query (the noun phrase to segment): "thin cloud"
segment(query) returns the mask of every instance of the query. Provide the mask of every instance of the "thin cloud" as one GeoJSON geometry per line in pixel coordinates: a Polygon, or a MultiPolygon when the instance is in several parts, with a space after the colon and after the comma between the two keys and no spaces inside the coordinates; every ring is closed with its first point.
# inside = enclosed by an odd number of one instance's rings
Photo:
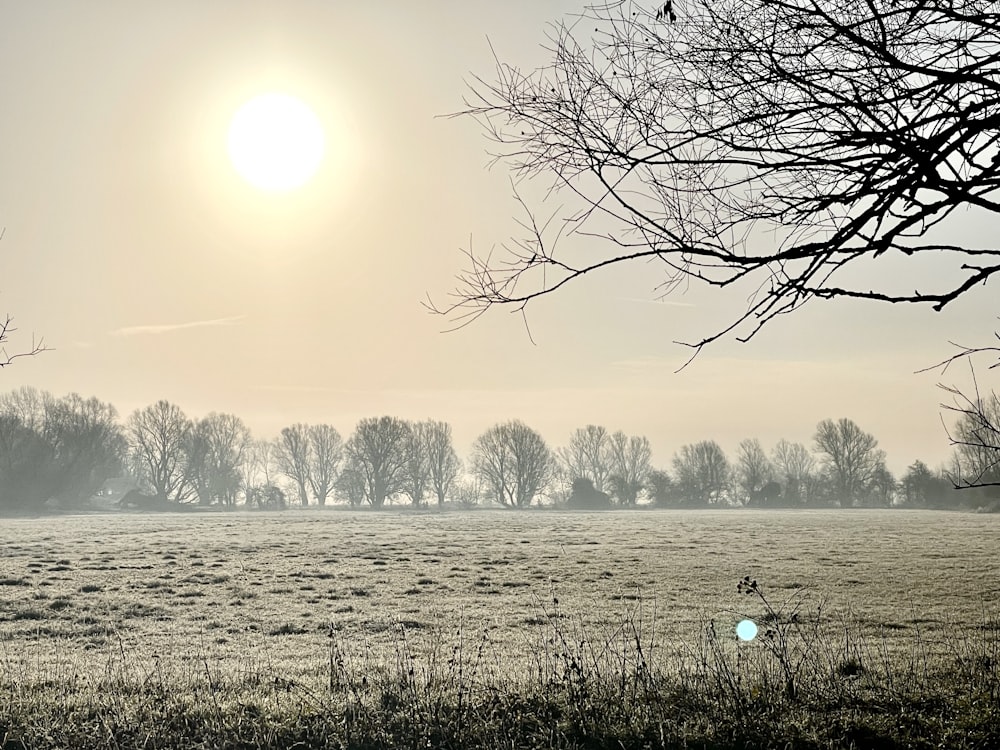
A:
{"type": "Polygon", "coordinates": [[[292,385],[256,385],[251,387],[256,390],[279,392],[329,393],[337,393],[354,394],[367,392],[368,391],[350,390],[324,386],[292,385]]]}
{"type": "Polygon", "coordinates": [[[142,335],[156,335],[186,329],[233,325],[244,319],[246,315],[241,315],[215,319],[172,324],[147,325],[124,327],[112,331],[111,335],[123,337],[142,335]]]}
{"type": "Polygon", "coordinates": [[[617,299],[628,302],[646,304],[675,307],[684,307],[688,308],[696,306],[691,303],[672,300],[660,299],[647,299],[628,297],[617,297],[617,299]]]}

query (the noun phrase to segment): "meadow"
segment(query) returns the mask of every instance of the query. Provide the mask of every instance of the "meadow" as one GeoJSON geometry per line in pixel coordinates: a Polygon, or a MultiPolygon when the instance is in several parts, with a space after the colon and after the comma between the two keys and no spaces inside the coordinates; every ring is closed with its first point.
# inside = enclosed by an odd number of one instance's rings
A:
{"type": "Polygon", "coordinates": [[[130,747],[421,747],[658,747],[785,747],[919,746],[991,747],[1000,739],[1000,605],[1000,516],[921,511],[665,511],[572,513],[546,510],[450,512],[298,510],[279,513],[105,514],[5,520],[0,525],[0,733],[4,749],[87,746],[130,747]],[[734,626],[746,617],[761,625],[756,641],[738,642],[734,626]],[[759,584],[749,595],[736,590],[745,575],[759,584]]]}

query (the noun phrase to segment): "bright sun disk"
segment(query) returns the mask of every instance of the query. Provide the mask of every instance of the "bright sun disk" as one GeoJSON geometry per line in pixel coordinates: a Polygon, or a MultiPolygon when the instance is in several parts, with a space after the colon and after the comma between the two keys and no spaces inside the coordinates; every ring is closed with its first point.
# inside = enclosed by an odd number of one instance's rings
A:
{"type": "Polygon", "coordinates": [[[250,184],[262,190],[276,192],[293,190],[303,185],[316,174],[325,153],[325,140],[321,123],[313,111],[299,99],[283,93],[267,93],[255,97],[240,107],[232,118],[227,137],[228,154],[237,172],[250,184]]]}

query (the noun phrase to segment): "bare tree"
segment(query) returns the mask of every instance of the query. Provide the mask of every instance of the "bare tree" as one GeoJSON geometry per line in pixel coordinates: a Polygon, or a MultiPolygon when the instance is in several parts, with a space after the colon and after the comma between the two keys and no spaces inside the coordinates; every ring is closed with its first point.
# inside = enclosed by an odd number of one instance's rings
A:
{"type": "Polygon", "coordinates": [[[773,480],[774,470],[771,463],[757,438],[742,440],[737,447],[736,464],[736,480],[742,495],[741,500],[745,503],[753,502],[763,490],[765,486],[773,480]]]}
{"type": "MultiPolygon", "coordinates": [[[[994,391],[982,392],[973,362],[976,357],[987,354],[998,359],[986,368],[988,372],[1000,369],[1000,346],[967,347],[953,343],[959,351],[931,369],[940,369],[943,375],[955,362],[968,361],[972,386],[967,388],[939,383],[940,387],[952,397],[951,402],[942,404],[943,408],[954,416],[957,422],[947,435],[955,451],[950,478],[955,488],[966,490],[974,488],[1000,488],[1000,396],[994,391]]],[[[985,496],[994,500],[1000,499],[1000,492],[985,491],[985,496]]],[[[1000,332],[995,332],[994,337],[1000,342],[1000,332]]]]}
{"type": "Polygon", "coordinates": [[[951,442],[955,449],[955,458],[952,480],[957,488],[964,489],[975,487],[1000,487],[1000,397],[996,393],[980,394],[977,387],[971,396],[955,388],[948,389],[954,396],[954,402],[945,406],[957,415],[957,420],[949,435],[951,442]]]}
{"type": "Polygon", "coordinates": [[[567,446],[556,451],[556,455],[562,466],[567,482],[571,484],[577,478],[589,478],[598,492],[603,492],[612,471],[612,453],[611,436],[603,426],[588,425],[574,431],[567,446]]]}
{"type": "Polygon", "coordinates": [[[265,439],[252,439],[244,454],[244,473],[249,486],[273,484],[273,473],[275,468],[274,455],[274,443],[265,439]]]}
{"type": "Polygon", "coordinates": [[[684,445],[673,458],[674,476],[674,486],[677,492],[690,503],[702,505],[722,502],[729,484],[730,470],[728,461],[721,447],[714,441],[702,441],[698,443],[684,445]]]}
{"type": "Polygon", "coordinates": [[[647,491],[655,505],[663,507],[675,504],[680,499],[676,486],[671,476],[665,471],[657,469],[652,469],[649,473],[647,480],[647,491]]]}
{"type": "Polygon", "coordinates": [[[949,501],[958,495],[947,479],[933,471],[921,460],[917,460],[909,466],[900,483],[900,491],[903,504],[913,507],[947,507],[949,501]]]}
{"type": "Polygon", "coordinates": [[[425,436],[431,489],[436,496],[439,507],[443,506],[445,500],[451,491],[461,469],[461,462],[453,446],[452,439],[452,432],[450,424],[433,420],[425,423],[425,436]]]}
{"type": "Polygon", "coordinates": [[[274,444],[274,455],[279,471],[291,480],[295,485],[298,492],[300,503],[304,508],[309,502],[307,489],[310,481],[310,451],[309,428],[304,424],[296,424],[283,429],[274,444]]]}
{"type": "Polygon", "coordinates": [[[491,428],[478,437],[473,446],[473,464],[475,473],[490,490],[494,500],[510,507],[527,507],[545,488],[551,475],[552,455],[541,436],[536,432],[519,421],[511,421],[491,428]]]}
{"type": "Polygon", "coordinates": [[[0,396],[0,413],[13,416],[25,427],[35,430],[41,430],[44,424],[47,409],[54,399],[51,394],[30,386],[23,386],[0,396]]]}
{"type": "Polygon", "coordinates": [[[163,500],[171,499],[178,500],[184,491],[186,474],[184,446],[192,427],[192,423],[177,406],[165,400],[160,400],[154,404],[131,413],[126,424],[126,433],[134,465],[139,473],[136,478],[150,486],[155,495],[163,500]]]}
{"type": "Polygon", "coordinates": [[[8,342],[9,335],[17,331],[13,326],[13,318],[8,314],[0,324],[0,369],[9,365],[15,360],[22,357],[33,356],[48,350],[45,346],[43,338],[36,340],[33,335],[31,346],[26,350],[10,354],[4,345],[8,342]]]}
{"type": "Polygon", "coordinates": [[[309,461],[308,481],[319,506],[324,506],[327,499],[333,490],[340,462],[343,455],[343,441],[338,431],[331,425],[321,424],[308,427],[309,461]]]}
{"type": "Polygon", "coordinates": [[[0,509],[19,509],[41,506],[53,495],[58,486],[58,476],[54,469],[54,448],[42,435],[41,431],[24,422],[15,414],[2,410],[0,414],[0,509]]]}
{"type": "Polygon", "coordinates": [[[805,499],[806,492],[811,482],[816,461],[806,446],[800,443],[793,443],[783,439],[776,444],[772,454],[772,462],[779,479],[784,485],[783,489],[786,502],[800,502],[805,499]]]}
{"type": "Polygon", "coordinates": [[[430,422],[415,422],[409,424],[410,430],[409,444],[407,448],[407,458],[404,485],[404,492],[410,497],[412,504],[416,507],[421,506],[431,482],[430,451],[429,452],[430,430],[430,422]]]}
{"type": "Polygon", "coordinates": [[[404,492],[411,444],[411,429],[408,423],[398,418],[385,416],[380,418],[368,418],[360,421],[346,447],[346,454],[354,467],[364,478],[365,500],[375,508],[381,508],[387,499],[404,492]]]}
{"type": "Polygon", "coordinates": [[[651,447],[647,438],[643,436],[626,436],[623,432],[619,431],[609,437],[611,464],[609,483],[619,503],[626,506],[634,506],[642,489],[646,483],[650,469],[651,447]]]}
{"type": "Polygon", "coordinates": [[[190,488],[188,494],[193,500],[202,505],[209,505],[212,501],[212,477],[211,448],[208,433],[208,424],[203,420],[195,420],[185,439],[183,448],[184,456],[184,480],[186,487],[190,488]]]}
{"type": "Polygon", "coordinates": [[[61,502],[74,504],[89,498],[108,478],[120,475],[127,449],[127,442],[114,405],[92,398],[85,399],[75,393],[51,401],[47,407],[43,434],[55,448],[55,459],[61,480],[53,496],[61,502]]]}
{"type": "Polygon", "coordinates": [[[366,484],[365,473],[357,462],[349,458],[335,481],[335,488],[339,495],[348,500],[349,504],[353,507],[360,506],[366,499],[366,484]]]}
{"type": "Polygon", "coordinates": [[[0,504],[15,507],[39,505],[53,498],[64,504],[76,504],[89,498],[108,478],[119,475],[124,465],[127,443],[114,406],[94,398],[85,399],[75,393],[56,399],[51,394],[31,388],[21,388],[0,398],[0,504]]]}
{"type": "Polygon", "coordinates": [[[472,475],[474,476],[461,478],[456,480],[453,487],[453,492],[456,499],[460,506],[467,508],[479,505],[487,497],[487,491],[483,484],[482,479],[477,475],[472,475]]]}
{"type": "Polygon", "coordinates": [[[553,30],[551,64],[532,74],[499,62],[493,83],[477,77],[463,114],[476,118],[496,145],[497,156],[519,177],[539,177],[569,196],[570,209],[554,232],[605,237],[611,250],[601,259],[576,262],[564,252],[557,257],[546,223],[530,219],[527,238],[483,258],[469,251],[470,265],[450,306],[432,308],[466,322],[494,305],[523,306],[581,276],[631,261],[654,261],[664,273],[663,294],[688,281],[753,292],[736,320],[690,344],[695,350],[730,333],[745,341],[776,317],[813,299],[851,298],[928,305],[937,311],[1000,273],[1000,247],[963,245],[947,239],[941,223],[966,212],[995,221],[1000,205],[993,196],[1000,182],[995,146],[1000,92],[1000,12],[989,0],[847,0],[800,3],[787,0],[688,0],[663,17],[629,2],[598,3],[553,30]],[[933,267],[932,281],[915,290],[907,274],[933,267]],[[850,277],[844,271],[863,267],[871,272],[850,277]]]}
{"type": "Polygon", "coordinates": [[[245,451],[241,474],[243,481],[243,492],[246,506],[262,508],[275,507],[284,507],[284,493],[273,483],[274,462],[273,458],[274,446],[272,442],[264,439],[251,439],[245,451]]]}
{"type": "Polygon", "coordinates": [[[215,502],[228,506],[235,505],[240,488],[245,484],[240,470],[244,467],[244,455],[252,440],[250,431],[239,417],[229,414],[212,412],[198,422],[197,429],[206,449],[205,460],[203,467],[205,475],[202,479],[203,490],[202,501],[215,502]]]}
{"type": "Polygon", "coordinates": [[[899,489],[899,484],[883,460],[874,470],[868,485],[868,493],[867,500],[868,504],[877,507],[890,507],[893,503],[899,489]]]}
{"type": "Polygon", "coordinates": [[[815,438],[816,448],[823,456],[825,468],[831,480],[836,496],[842,507],[852,507],[858,500],[863,500],[884,464],[885,454],[878,446],[878,441],[870,434],[865,432],[850,419],[843,418],[835,422],[829,419],[819,422],[815,438]]]}

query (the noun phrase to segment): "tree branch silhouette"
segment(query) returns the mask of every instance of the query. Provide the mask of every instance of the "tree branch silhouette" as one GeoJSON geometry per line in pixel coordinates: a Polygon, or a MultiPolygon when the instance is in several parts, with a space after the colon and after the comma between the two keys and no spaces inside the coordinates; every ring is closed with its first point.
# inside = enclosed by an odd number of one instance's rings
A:
{"type": "Polygon", "coordinates": [[[463,110],[453,115],[476,118],[516,180],[542,179],[570,205],[543,223],[527,222],[527,237],[480,256],[468,250],[469,265],[447,305],[428,307],[464,326],[495,305],[522,311],[534,299],[557,292],[571,281],[621,263],[655,259],[665,272],[656,292],[667,293],[686,280],[724,289],[745,281],[753,291],[743,312],[721,329],[685,344],[697,351],[728,334],[747,342],[768,323],[814,299],[854,298],[897,304],[924,304],[938,311],[1000,274],[1000,247],[943,243],[935,230],[962,210],[1000,215],[995,193],[1000,183],[1000,17],[995,3],[980,0],[799,2],[795,0],[694,0],[650,10],[631,1],[596,4],[552,29],[549,36],[550,66],[528,73],[497,59],[494,78],[474,78],[463,110]],[[868,273],[862,286],[846,283],[845,268],[876,268],[885,258],[913,269],[944,257],[954,274],[937,273],[926,289],[902,289],[884,274],[868,273]],[[594,235],[607,239],[608,255],[597,262],[575,263],[565,253],[555,258],[553,236],[594,235]]]}

